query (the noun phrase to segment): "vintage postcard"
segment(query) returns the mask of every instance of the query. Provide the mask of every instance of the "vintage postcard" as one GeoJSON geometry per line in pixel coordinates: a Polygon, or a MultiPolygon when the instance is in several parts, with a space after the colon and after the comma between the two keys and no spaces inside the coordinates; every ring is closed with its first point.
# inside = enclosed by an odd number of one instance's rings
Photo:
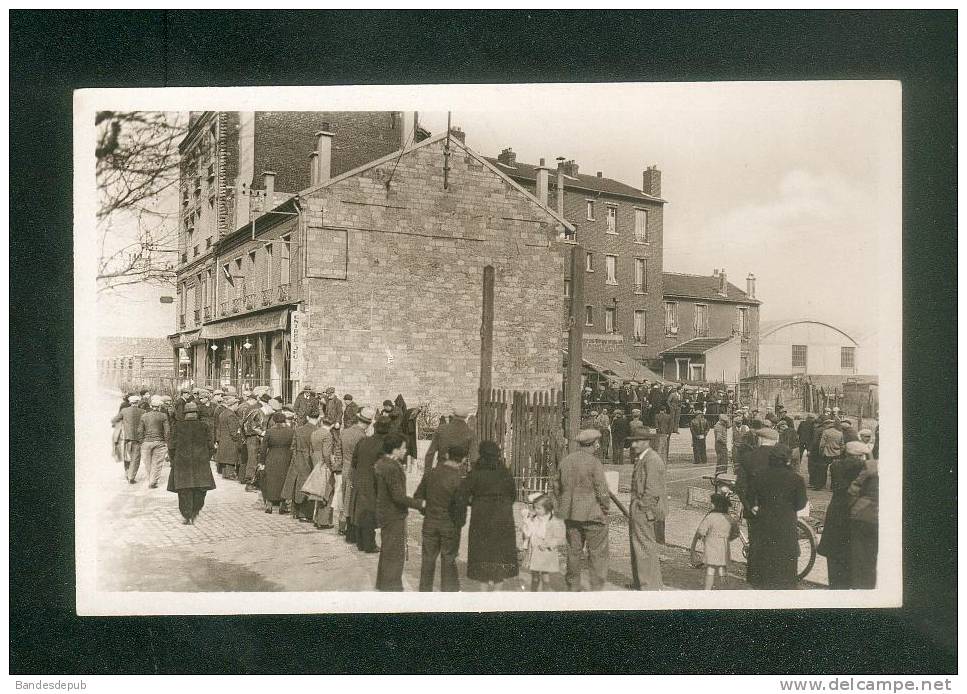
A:
{"type": "Polygon", "coordinates": [[[77,610],[80,615],[886,607],[902,604],[901,481],[901,84],[887,81],[782,82],[88,90],[75,92],[76,498],[77,610]]]}

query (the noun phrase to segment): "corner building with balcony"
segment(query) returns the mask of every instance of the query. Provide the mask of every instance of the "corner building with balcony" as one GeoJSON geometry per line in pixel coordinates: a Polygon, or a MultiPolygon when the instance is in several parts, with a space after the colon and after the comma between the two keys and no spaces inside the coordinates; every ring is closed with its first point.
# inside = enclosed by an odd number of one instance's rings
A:
{"type": "Polygon", "coordinates": [[[361,403],[377,403],[401,393],[410,404],[475,405],[481,366],[481,324],[484,269],[494,267],[493,387],[534,391],[559,388],[562,380],[561,291],[567,245],[562,240],[574,227],[465,145],[460,132],[429,138],[408,120],[408,146],[346,172],[334,173],[337,130],[317,132],[311,157],[297,156],[296,163],[306,168],[308,185],[294,195],[277,193],[268,178],[260,195],[253,195],[254,218],[221,239],[211,265],[215,299],[207,304],[218,313],[197,327],[196,381],[240,387],[265,383],[289,401],[305,382],[351,394],[361,403]]]}
{"type": "Polygon", "coordinates": [[[292,270],[297,262],[287,214],[274,215],[257,223],[267,239],[244,244],[234,232],[246,226],[251,233],[254,220],[311,184],[308,158],[317,141],[315,134],[321,130],[337,134],[327,155],[331,172],[342,173],[402,147],[408,137],[426,137],[410,115],[399,112],[190,112],[188,132],[179,147],[181,153],[176,311],[177,332],[170,336],[179,372],[198,383],[240,382],[281,385],[286,378],[288,353],[283,314],[300,301],[292,270]]]}
{"type": "MultiPolygon", "coordinates": [[[[616,378],[639,380],[657,378],[647,367],[658,367],[658,354],[662,347],[662,290],[663,208],[666,201],[661,198],[661,172],[653,165],[643,171],[641,189],[607,177],[600,171],[592,175],[580,173],[576,161],[560,161],[555,170],[541,162],[537,165],[518,162],[513,149],[507,148],[489,162],[559,212],[575,226],[575,232],[568,240],[582,245],[584,252],[584,299],[580,314],[584,321],[584,360],[587,367],[616,378]]],[[[561,293],[570,301],[570,266],[565,271],[561,293]]]]}

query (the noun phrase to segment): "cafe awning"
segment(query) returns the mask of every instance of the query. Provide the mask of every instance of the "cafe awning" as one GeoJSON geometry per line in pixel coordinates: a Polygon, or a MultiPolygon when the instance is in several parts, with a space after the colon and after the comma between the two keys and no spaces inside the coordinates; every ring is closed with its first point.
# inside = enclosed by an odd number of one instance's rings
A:
{"type": "Polygon", "coordinates": [[[200,331],[198,330],[173,334],[168,336],[168,339],[174,348],[189,348],[200,339],[200,331]]]}
{"type": "Polygon", "coordinates": [[[634,381],[665,382],[665,380],[632,357],[622,352],[603,352],[585,348],[582,352],[582,363],[586,366],[609,379],[613,379],[634,381]]]}
{"type": "Polygon", "coordinates": [[[201,330],[200,339],[215,340],[238,336],[252,335],[257,333],[272,332],[286,329],[288,325],[289,308],[274,310],[242,315],[214,323],[205,324],[201,330]]]}

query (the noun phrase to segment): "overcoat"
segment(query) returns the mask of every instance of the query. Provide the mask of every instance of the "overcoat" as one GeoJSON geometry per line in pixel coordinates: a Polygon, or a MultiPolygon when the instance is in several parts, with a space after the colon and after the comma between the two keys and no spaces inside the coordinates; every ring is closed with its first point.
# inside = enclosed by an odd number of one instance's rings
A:
{"type": "Polygon", "coordinates": [[[513,504],[516,498],[516,486],[508,469],[499,463],[496,467],[475,468],[461,484],[457,491],[455,508],[470,506],[471,510],[468,546],[467,577],[474,580],[499,582],[518,574],[518,565],[516,529],[513,513],[513,504]]]}
{"type": "Polygon", "coordinates": [[[167,490],[173,492],[188,489],[210,490],[216,488],[210,465],[211,456],[213,452],[208,428],[204,421],[196,419],[175,420],[168,449],[171,462],[171,471],[168,479],[167,490]]]}
{"type": "Polygon", "coordinates": [[[755,532],[750,532],[749,565],[754,568],[752,582],[756,587],[768,589],[785,589],[794,588],[797,580],[797,559],[799,555],[797,520],[797,512],[805,507],[807,499],[804,479],[785,466],[771,465],[754,473],[750,481],[748,502],[750,507],[759,507],[754,519],[755,532]]]}
{"type": "Polygon", "coordinates": [[[441,461],[445,458],[450,447],[459,445],[465,447],[471,461],[476,460],[476,435],[464,419],[455,417],[450,421],[442,424],[435,433],[425,456],[426,471],[434,467],[434,461],[441,461]]]}
{"type": "Polygon", "coordinates": [[[272,426],[266,433],[262,440],[260,447],[260,461],[265,467],[261,480],[260,487],[263,496],[266,501],[274,503],[282,500],[282,488],[290,465],[292,454],[292,444],[294,437],[294,430],[285,426],[272,426]]]}
{"type": "Polygon", "coordinates": [[[850,553],[850,516],[849,511],[852,500],[849,494],[849,487],[866,465],[862,458],[847,456],[833,462],[830,467],[832,497],[826,511],[823,530],[817,550],[823,556],[837,558],[843,561],[847,561],[850,553]]]}
{"type": "Polygon", "coordinates": [[[310,437],[318,427],[309,422],[295,429],[293,434],[291,462],[283,484],[282,498],[293,503],[302,503],[306,500],[306,496],[302,489],[303,485],[313,469],[313,463],[310,456],[310,437]]]}
{"type": "Polygon", "coordinates": [[[610,499],[603,465],[600,459],[585,450],[578,450],[564,457],[560,463],[555,477],[552,481],[556,511],[561,519],[574,521],[607,523],[607,512],[610,506],[610,499]]]}
{"type": "Polygon", "coordinates": [[[376,485],[374,469],[375,463],[382,455],[383,435],[375,434],[361,440],[356,446],[353,456],[352,489],[351,507],[347,512],[352,514],[352,521],[355,526],[376,527],[376,485]]]}
{"type": "Polygon", "coordinates": [[[238,466],[240,457],[240,449],[244,442],[240,427],[240,422],[237,414],[225,406],[220,412],[216,421],[216,434],[218,446],[215,457],[215,462],[221,465],[238,466]]]}

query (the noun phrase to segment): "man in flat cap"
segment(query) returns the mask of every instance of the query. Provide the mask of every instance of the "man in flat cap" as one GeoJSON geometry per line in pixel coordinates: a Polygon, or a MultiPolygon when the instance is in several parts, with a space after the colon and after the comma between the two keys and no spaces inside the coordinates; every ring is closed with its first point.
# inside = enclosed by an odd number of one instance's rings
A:
{"type": "Polygon", "coordinates": [[[365,438],[376,413],[375,409],[369,406],[356,410],[353,423],[341,432],[342,452],[342,459],[341,472],[335,475],[337,486],[338,501],[334,501],[334,508],[338,508],[337,532],[344,535],[347,543],[356,543],[355,529],[352,525],[352,508],[350,502],[352,497],[353,475],[352,461],[357,444],[365,438]]]}
{"type": "Polygon", "coordinates": [[[321,407],[319,399],[314,390],[314,386],[310,383],[304,384],[301,392],[297,395],[293,404],[293,409],[296,415],[296,421],[299,426],[303,426],[307,422],[306,412],[310,403],[314,402],[320,410],[321,417],[321,407]]]}
{"type": "Polygon", "coordinates": [[[691,437],[693,453],[693,464],[698,465],[703,465],[707,464],[707,436],[709,429],[707,418],[700,409],[694,415],[689,426],[691,437]]]}
{"type": "Polygon", "coordinates": [[[262,393],[258,399],[258,406],[252,408],[248,411],[242,424],[242,430],[245,438],[246,456],[246,466],[243,480],[246,484],[246,491],[253,492],[259,491],[254,485],[254,481],[258,465],[259,451],[262,437],[265,433],[269,419],[275,411],[270,404],[271,399],[267,393],[262,393]]]}
{"type": "Polygon", "coordinates": [[[581,565],[583,554],[588,553],[591,590],[602,590],[607,579],[609,548],[608,543],[608,513],[610,506],[610,496],[602,462],[594,453],[599,444],[600,432],[596,429],[584,429],[576,437],[577,449],[563,458],[552,481],[553,495],[560,518],[564,520],[568,547],[566,581],[570,591],[581,591],[581,565]]]}
{"type": "Polygon", "coordinates": [[[167,446],[170,436],[169,424],[167,415],[162,412],[162,398],[156,395],[151,397],[149,402],[151,409],[140,418],[138,436],[141,442],[141,456],[145,461],[149,489],[157,488],[167,451],[167,446]]]}
{"type": "Polygon", "coordinates": [[[663,588],[660,564],[660,542],[664,541],[664,523],[667,512],[667,493],[665,475],[665,464],[661,457],[651,446],[656,434],[649,432],[631,435],[629,441],[634,461],[629,508],[629,531],[631,554],[632,580],[631,589],[636,590],[659,590],[663,588]]]}
{"type": "Polygon", "coordinates": [[[714,447],[716,458],[715,473],[723,473],[727,472],[728,460],[728,439],[729,419],[727,414],[719,414],[715,426],[713,427],[714,447]]]}
{"type": "Polygon", "coordinates": [[[425,455],[424,464],[424,474],[432,469],[436,463],[444,460],[448,450],[452,447],[459,447],[466,451],[470,462],[476,461],[476,450],[477,444],[475,432],[470,429],[466,421],[470,409],[463,405],[452,408],[452,417],[449,421],[439,426],[425,455]]]}
{"type": "Polygon", "coordinates": [[[333,421],[333,425],[337,430],[341,429],[343,421],[343,413],[344,409],[342,400],[338,398],[334,387],[330,386],[325,389],[324,416],[333,421]]]}
{"type": "Polygon", "coordinates": [[[122,423],[124,446],[123,458],[126,478],[131,485],[135,483],[141,456],[140,421],[145,412],[140,407],[140,396],[135,393],[127,397],[128,403],[114,419],[122,423]]]}

